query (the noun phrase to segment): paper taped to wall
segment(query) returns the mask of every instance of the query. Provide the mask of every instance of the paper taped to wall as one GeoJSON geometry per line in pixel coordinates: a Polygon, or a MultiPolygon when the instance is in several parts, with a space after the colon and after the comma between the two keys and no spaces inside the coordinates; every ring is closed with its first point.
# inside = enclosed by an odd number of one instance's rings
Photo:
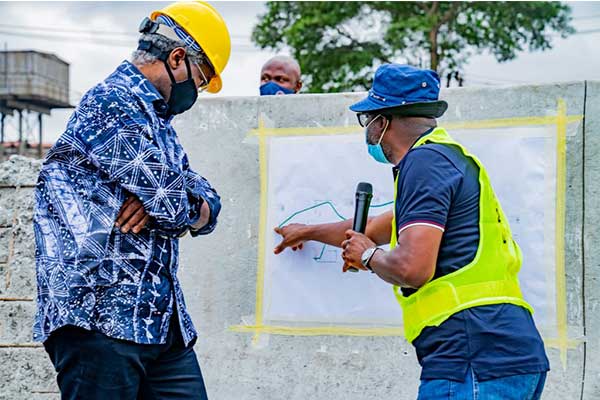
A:
{"type": "MultiPolygon", "coordinates": [[[[288,250],[277,256],[271,251],[281,238],[271,228],[291,223],[318,223],[338,221],[352,217],[354,206],[354,190],[358,181],[372,182],[374,191],[370,216],[390,209],[393,196],[393,179],[391,167],[377,163],[368,156],[362,135],[336,135],[313,136],[269,137],[268,165],[267,224],[264,293],[264,323],[297,326],[398,326],[402,325],[401,310],[395,299],[390,285],[370,273],[342,274],[341,249],[313,242],[307,243],[302,251],[294,252],[288,250]]],[[[510,221],[512,231],[523,252],[523,264],[520,277],[525,298],[534,306],[536,322],[546,336],[555,334],[556,318],[555,263],[556,153],[556,127],[552,125],[537,126],[450,130],[451,135],[479,157],[488,170],[494,188],[510,221]]]]}

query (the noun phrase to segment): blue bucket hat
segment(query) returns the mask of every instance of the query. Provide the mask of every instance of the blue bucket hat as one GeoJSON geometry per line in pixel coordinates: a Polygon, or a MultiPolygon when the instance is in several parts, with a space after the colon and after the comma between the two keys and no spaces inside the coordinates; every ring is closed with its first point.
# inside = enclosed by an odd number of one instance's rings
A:
{"type": "Polygon", "coordinates": [[[416,68],[408,65],[394,64],[384,64],[378,68],[375,74],[372,87],[366,98],[350,106],[350,110],[359,113],[370,113],[393,108],[400,113],[404,109],[411,111],[411,115],[417,115],[435,118],[441,117],[448,108],[448,104],[444,100],[439,100],[440,84],[439,76],[435,71],[416,68]]]}

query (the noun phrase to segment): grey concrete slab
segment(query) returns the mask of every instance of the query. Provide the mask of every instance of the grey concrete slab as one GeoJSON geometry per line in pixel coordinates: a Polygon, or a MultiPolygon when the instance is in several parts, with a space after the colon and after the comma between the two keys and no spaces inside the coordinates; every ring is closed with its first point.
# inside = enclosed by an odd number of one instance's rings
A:
{"type": "Polygon", "coordinates": [[[14,155],[16,156],[11,156],[9,160],[3,163],[3,167],[0,171],[0,187],[8,186],[8,187],[31,186],[35,185],[42,162],[41,160],[35,160],[20,156],[14,155]]]}
{"type": "MultiPolygon", "coordinates": [[[[228,332],[227,328],[243,321],[253,324],[254,314],[259,192],[257,140],[247,137],[248,132],[258,126],[257,115],[267,127],[354,126],[355,115],[347,110],[347,106],[361,98],[363,94],[336,95],[315,95],[260,98],[252,108],[254,115],[243,112],[233,122],[231,117],[219,119],[232,106],[229,100],[215,99],[199,103],[202,110],[177,121],[178,132],[183,126],[186,134],[180,136],[194,166],[213,181],[225,198],[221,225],[213,236],[197,240],[185,239],[182,245],[182,275],[188,301],[201,331],[199,351],[209,387],[216,398],[229,398],[243,394],[243,398],[346,398],[357,399],[391,396],[402,399],[415,398],[419,368],[411,348],[400,338],[296,337],[266,335],[257,346],[252,346],[249,335],[228,332]],[[237,383],[223,384],[223,369],[234,373],[240,369],[244,378],[237,383]],[[388,366],[384,379],[390,385],[370,385],[382,364],[388,366]],[[225,155],[235,166],[235,174],[221,163],[225,155]],[[321,379],[324,370],[336,378],[327,385],[321,379]],[[364,371],[355,375],[347,365],[364,365],[364,371]],[[222,347],[234,352],[215,359],[222,347]],[[277,362],[264,363],[276,354],[277,362]],[[212,118],[211,129],[203,120],[212,118]],[[316,362],[320,368],[310,369],[316,362]],[[276,385],[281,381],[288,385],[276,385]]],[[[565,99],[568,115],[583,114],[584,83],[493,89],[463,89],[445,91],[442,96],[452,105],[442,122],[556,115],[558,99],[565,99]]],[[[567,145],[567,174],[566,275],[569,337],[583,337],[582,256],[582,161],[583,129],[580,123],[570,130],[567,145]]],[[[545,399],[564,399],[580,393],[584,361],[583,344],[568,351],[564,369],[558,349],[548,349],[553,368],[548,378],[548,388],[545,399]]]]}
{"type": "Polygon", "coordinates": [[[33,324],[36,309],[34,301],[0,301],[0,345],[8,346],[12,344],[33,344],[32,339],[31,328],[33,324]]]}
{"type": "Polygon", "coordinates": [[[49,359],[43,348],[39,347],[32,348],[0,348],[0,360],[2,367],[0,370],[0,400],[30,400],[35,398],[42,399],[56,399],[58,390],[56,384],[55,372],[49,359]]]}
{"type": "MultiPolygon", "coordinates": [[[[211,399],[370,399],[379,398],[414,399],[417,393],[419,369],[412,346],[400,337],[297,336],[263,335],[253,344],[251,334],[232,332],[230,326],[246,323],[254,324],[259,207],[258,139],[247,134],[261,123],[266,127],[356,126],[355,116],[346,107],[365,96],[361,93],[260,98],[215,98],[200,100],[190,112],[177,117],[174,125],[189,156],[192,167],[211,181],[222,196],[223,208],[219,225],[214,234],[194,239],[187,237],[182,240],[180,277],[192,316],[200,334],[196,347],[211,399]]],[[[571,125],[567,143],[566,253],[567,329],[569,338],[576,339],[566,353],[566,363],[562,364],[560,348],[550,347],[548,351],[552,366],[544,399],[599,399],[600,366],[596,361],[600,355],[600,291],[600,253],[598,249],[600,214],[598,200],[600,176],[600,83],[588,83],[586,100],[584,83],[554,85],[448,90],[442,93],[451,106],[440,124],[473,120],[556,115],[558,98],[565,100],[569,115],[586,113],[585,131],[582,123],[571,125]]],[[[3,297],[35,298],[33,240],[31,228],[32,192],[40,164],[16,158],[0,166],[0,264],[0,345],[28,340],[34,302],[1,301],[3,297]],[[12,235],[15,239],[11,252],[6,242],[12,235]],[[7,261],[8,252],[15,256],[7,261]]],[[[49,361],[42,348],[0,347],[0,362],[9,368],[0,369],[0,399],[56,398],[56,385],[49,361]]]]}
{"type": "Polygon", "coordinates": [[[594,400],[600,398],[600,245],[600,114],[600,82],[587,82],[586,101],[584,178],[585,182],[584,193],[584,245],[583,249],[585,265],[584,274],[585,312],[586,355],[583,400],[594,400]]]}

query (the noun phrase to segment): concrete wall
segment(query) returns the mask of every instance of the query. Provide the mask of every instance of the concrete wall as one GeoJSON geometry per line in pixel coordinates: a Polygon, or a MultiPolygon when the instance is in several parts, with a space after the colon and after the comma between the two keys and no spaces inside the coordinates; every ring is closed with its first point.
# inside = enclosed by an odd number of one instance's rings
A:
{"type": "MultiPolygon", "coordinates": [[[[200,335],[196,348],[211,399],[373,399],[380,398],[415,399],[417,390],[419,369],[412,347],[399,337],[299,336],[262,335],[255,344],[250,334],[231,332],[229,326],[254,322],[259,200],[258,140],[247,135],[261,117],[267,127],[305,127],[354,125],[356,118],[346,108],[362,94],[339,94],[254,98],[218,98],[199,101],[194,110],[176,118],[175,126],[195,169],[211,180],[222,196],[223,209],[218,230],[208,237],[182,240],[181,278],[187,301],[200,335]]],[[[567,141],[566,289],[567,296],[567,335],[564,364],[557,346],[548,346],[552,368],[543,399],[600,399],[600,249],[596,245],[600,239],[600,84],[579,82],[570,84],[498,88],[448,90],[442,95],[451,105],[443,122],[556,115],[558,98],[565,99],[568,115],[587,115],[567,141]]],[[[52,368],[42,348],[31,343],[30,335],[35,292],[31,211],[31,194],[38,164],[16,158],[0,166],[0,399],[57,398],[52,368]]]]}

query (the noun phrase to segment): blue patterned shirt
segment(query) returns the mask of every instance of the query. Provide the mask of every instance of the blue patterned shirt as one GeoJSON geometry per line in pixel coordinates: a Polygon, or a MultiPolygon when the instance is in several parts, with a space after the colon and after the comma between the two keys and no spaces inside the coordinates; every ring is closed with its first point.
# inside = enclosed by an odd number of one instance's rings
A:
{"type": "Polygon", "coordinates": [[[73,325],[100,332],[110,337],[146,344],[164,343],[175,309],[186,346],[197,335],[186,308],[177,274],[178,265],[178,238],[189,230],[192,236],[213,232],[220,209],[220,198],[207,181],[190,168],[187,157],[166,114],[167,105],[161,95],[133,64],[125,61],[104,81],[86,93],[70,119],[65,131],[47,155],[37,183],[34,227],[36,244],[37,310],[33,336],[36,341],[44,341],[51,332],[62,326],[73,325]],[[122,204],[129,195],[135,195],[143,204],[151,219],[148,225],[138,233],[122,234],[114,224],[122,204]],[[199,221],[202,202],[208,203],[211,213],[209,223],[198,231],[189,228],[199,221]]]}

